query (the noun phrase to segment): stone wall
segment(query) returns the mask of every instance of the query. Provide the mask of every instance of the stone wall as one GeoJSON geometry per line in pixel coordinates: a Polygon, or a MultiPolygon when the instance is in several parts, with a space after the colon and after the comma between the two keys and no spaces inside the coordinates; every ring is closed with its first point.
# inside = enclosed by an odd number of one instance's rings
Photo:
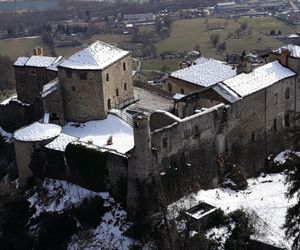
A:
{"type": "Polygon", "coordinates": [[[62,90],[62,96],[64,104],[64,113],[66,121],[73,121],[84,122],[89,120],[106,118],[107,112],[109,109],[113,108],[121,102],[129,98],[133,97],[133,89],[131,71],[132,66],[131,63],[131,56],[126,56],[126,57],[116,62],[102,71],[98,70],[76,70],[61,68],[59,68],[59,79],[62,90]]]}
{"type": "Polygon", "coordinates": [[[49,113],[50,115],[50,122],[53,123],[60,125],[64,125],[64,110],[60,84],[58,82],[58,88],[53,92],[42,98],[43,103],[43,107],[44,113],[49,113]]]}
{"type": "Polygon", "coordinates": [[[266,158],[272,153],[277,153],[292,146],[292,140],[287,137],[289,131],[295,124],[295,110],[298,105],[295,90],[299,88],[298,77],[292,77],[278,82],[266,88],[244,97],[232,104],[219,104],[206,110],[183,119],[176,118],[172,120],[172,116],[161,113],[152,115],[148,127],[145,123],[142,128],[134,126],[135,133],[135,147],[129,160],[128,179],[132,183],[128,185],[129,193],[128,201],[131,205],[136,195],[134,180],[131,175],[142,180],[149,180],[153,177],[158,177],[171,166],[175,164],[185,168],[192,167],[195,174],[202,177],[198,180],[199,188],[212,187],[217,184],[219,178],[224,170],[219,168],[217,160],[220,155],[228,155],[230,163],[238,165],[246,178],[259,174],[265,166],[266,158]],[[149,136],[147,132],[152,126],[152,132],[149,136]],[[152,125],[158,122],[159,126],[152,125]]]}
{"type": "Polygon", "coordinates": [[[195,91],[198,91],[204,88],[199,85],[193,84],[176,78],[170,77],[164,82],[163,89],[168,92],[174,94],[179,93],[183,94],[187,94],[191,93],[195,91]]]}
{"type": "Polygon", "coordinates": [[[16,89],[18,97],[19,100],[26,103],[32,103],[36,100],[35,99],[40,97],[40,93],[42,90],[43,85],[44,85],[50,81],[57,77],[57,72],[53,71],[49,71],[49,73],[45,68],[37,67],[19,66],[15,66],[14,69],[15,73],[16,85],[16,89]]]}

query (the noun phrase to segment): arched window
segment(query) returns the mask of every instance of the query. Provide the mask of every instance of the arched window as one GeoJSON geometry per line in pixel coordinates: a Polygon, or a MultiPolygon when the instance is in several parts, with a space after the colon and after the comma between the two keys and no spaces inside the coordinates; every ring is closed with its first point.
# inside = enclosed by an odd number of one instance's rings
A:
{"type": "Polygon", "coordinates": [[[124,61],[123,66],[123,70],[126,71],[126,63],[124,61]]]}
{"type": "Polygon", "coordinates": [[[107,73],[106,76],[106,81],[109,81],[109,73],[107,73]]]}
{"type": "Polygon", "coordinates": [[[107,102],[107,107],[109,111],[111,108],[111,99],[108,99],[107,102]]]}
{"type": "Polygon", "coordinates": [[[124,83],[124,91],[128,90],[127,89],[127,83],[124,83]]]}

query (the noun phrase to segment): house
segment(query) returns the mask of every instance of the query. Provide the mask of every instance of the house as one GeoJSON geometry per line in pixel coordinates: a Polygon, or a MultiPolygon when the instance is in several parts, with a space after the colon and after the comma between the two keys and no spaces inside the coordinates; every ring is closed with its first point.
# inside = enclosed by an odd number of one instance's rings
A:
{"type": "Polygon", "coordinates": [[[232,77],[236,75],[236,71],[232,67],[214,59],[210,59],[202,57],[195,61],[196,64],[176,71],[172,73],[169,78],[165,81],[164,88],[167,91],[174,94],[179,93],[183,94],[187,94],[210,86],[216,83],[227,79],[232,77]]]}

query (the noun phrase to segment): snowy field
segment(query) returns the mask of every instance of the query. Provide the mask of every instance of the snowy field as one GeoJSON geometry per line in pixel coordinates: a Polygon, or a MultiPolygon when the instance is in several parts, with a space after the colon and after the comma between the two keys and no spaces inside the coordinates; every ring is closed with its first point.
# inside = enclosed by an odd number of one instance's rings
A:
{"type": "Polygon", "coordinates": [[[134,147],[134,142],[133,131],[132,127],[116,116],[109,114],[105,120],[90,121],[90,122],[80,124],[80,127],[73,123],[69,123],[64,127],[62,132],[69,135],[79,138],[80,141],[88,142],[91,141],[95,145],[102,147],[116,150],[121,153],[125,153],[134,147]],[[113,145],[107,145],[107,141],[110,136],[114,137],[113,138],[113,145]]]}
{"type": "MultiPolygon", "coordinates": [[[[250,213],[255,212],[258,217],[256,228],[258,233],[255,235],[255,239],[276,246],[290,249],[291,243],[291,239],[285,239],[284,232],[282,225],[284,224],[286,212],[288,207],[296,203],[296,199],[289,200],[284,196],[287,191],[287,187],[285,184],[285,174],[280,173],[278,174],[270,174],[262,177],[248,179],[248,189],[241,191],[234,191],[230,189],[218,188],[207,190],[202,190],[195,194],[184,198],[173,204],[169,208],[170,211],[177,211],[173,216],[176,216],[177,212],[184,208],[189,208],[197,204],[202,201],[222,209],[225,213],[229,213],[235,210],[242,208],[250,213]]],[[[226,234],[226,230],[224,230],[223,234],[226,234]]]]}

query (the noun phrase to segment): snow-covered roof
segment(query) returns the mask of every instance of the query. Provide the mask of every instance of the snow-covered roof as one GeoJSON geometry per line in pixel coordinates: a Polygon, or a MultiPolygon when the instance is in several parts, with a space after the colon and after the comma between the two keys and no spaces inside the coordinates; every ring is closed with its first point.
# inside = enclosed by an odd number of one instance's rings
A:
{"type": "Polygon", "coordinates": [[[300,46],[295,45],[291,44],[287,44],[289,45],[286,45],[280,48],[273,50],[273,53],[280,54],[283,48],[284,49],[285,49],[289,51],[290,52],[290,56],[297,58],[300,58],[300,46]]]}
{"type": "Polygon", "coordinates": [[[16,66],[24,66],[27,61],[28,61],[29,57],[18,57],[14,64],[16,66]]]}
{"type": "Polygon", "coordinates": [[[60,151],[64,152],[68,144],[72,142],[76,141],[79,139],[76,137],[72,136],[62,133],[57,137],[57,138],[45,146],[46,148],[58,151],[60,151]]]}
{"type": "Polygon", "coordinates": [[[28,141],[26,142],[33,141],[40,141],[53,138],[59,135],[61,131],[62,130],[60,126],[53,124],[45,124],[37,122],[34,123],[28,126],[22,128],[14,132],[14,139],[20,141],[28,141]]]}
{"type": "Polygon", "coordinates": [[[21,66],[38,67],[42,67],[46,68],[50,66],[55,63],[58,63],[61,59],[63,57],[58,57],[40,56],[34,55],[30,57],[20,57],[15,61],[14,66],[21,66]]]}
{"type": "Polygon", "coordinates": [[[58,71],[58,64],[59,66],[62,62],[63,56],[59,56],[51,65],[47,67],[47,70],[56,71],[58,71]]]}
{"type": "Polygon", "coordinates": [[[294,33],[289,35],[288,34],[288,38],[298,38],[300,36],[294,33]]]}
{"type": "Polygon", "coordinates": [[[60,79],[56,78],[55,79],[51,81],[45,85],[43,86],[42,95],[43,98],[47,96],[58,89],[59,85],[59,80],[60,79]]]}
{"type": "Polygon", "coordinates": [[[117,116],[110,114],[108,114],[107,118],[103,120],[90,121],[85,123],[80,124],[80,126],[74,126],[77,124],[69,123],[63,128],[63,133],[76,137],[78,137],[80,141],[87,142],[92,142],[93,144],[104,148],[113,149],[123,154],[130,150],[134,147],[134,143],[133,130],[131,126],[130,126],[117,116]],[[107,145],[107,141],[110,136],[114,137],[112,138],[113,145],[107,145]]]}
{"type": "Polygon", "coordinates": [[[129,51],[126,51],[113,46],[103,42],[97,41],[90,45],[86,48],[76,53],[65,60],[58,66],[67,68],[76,69],[84,69],[97,70],[101,70],[122,58],[130,53],[129,51]]]}
{"type": "Polygon", "coordinates": [[[264,65],[255,69],[250,73],[246,74],[245,72],[234,77],[224,81],[223,82],[225,85],[242,97],[249,95],[253,93],[269,86],[281,80],[295,75],[296,73],[289,69],[283,66],[277,61],[272,62],[264,65]]]}
{"type": "Polygon", "coordinates": [[[223,97],[223,98],[231,103],[233,103],[241,99],[235,92],[230,89],[225,85],[221,83],[216,84],[213,88],[219,95],[223,97]]]}
{"type": "Polygon", "coordinates": [[[172,73],[171,76],[172,77],[204,87],[208,87],[212,85],[232,77],[236,75],[236,70],[230,66],[224,64],[219,61],[212,59],[205,58],[201,58],[195,61],[198,64],[182,69],[178,70],[172,73]]]}

